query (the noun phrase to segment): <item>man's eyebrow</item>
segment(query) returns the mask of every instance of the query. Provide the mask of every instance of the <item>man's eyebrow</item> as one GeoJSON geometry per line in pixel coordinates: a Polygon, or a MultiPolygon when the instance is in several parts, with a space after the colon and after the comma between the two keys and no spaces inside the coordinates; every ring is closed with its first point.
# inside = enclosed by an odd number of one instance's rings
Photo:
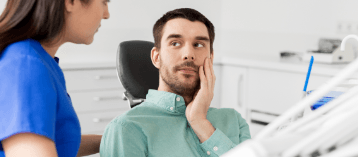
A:
{"type": "Polygon", "coordinates": [[[178,34],[170,34],[167,38],[166,40],[168,40],[172,38],[182,38],[182,35],[178,34]]]}
{"type": "Polygon", "coordinates": [[[209,41],[210,41],[208,37],[204,36],[198,36],[194,39],[198,40],[209,41]]]}

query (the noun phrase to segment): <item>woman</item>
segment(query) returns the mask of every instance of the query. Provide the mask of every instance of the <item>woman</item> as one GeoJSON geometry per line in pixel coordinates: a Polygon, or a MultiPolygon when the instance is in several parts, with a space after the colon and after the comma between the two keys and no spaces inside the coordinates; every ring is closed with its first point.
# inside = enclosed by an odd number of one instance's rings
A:
{"type": "Polygon", "coordinates": [[[59,47],[63,44],[67,42],[82,44],[88,44],[92,43],[94,35],[98,30],[102,19],[108,19],[109,15],[107,3],[110,0],[8,0],[7,5],[0,17],[0,142],[0,157],[26,156],[47,157],[70,157],[88,155],[99,152],[99,148],[101,137],[100,135],[81,135],[80,126],[78,119],[66,90],[64,76],[58,64],[58,59],[55,55],[59,47]]]}

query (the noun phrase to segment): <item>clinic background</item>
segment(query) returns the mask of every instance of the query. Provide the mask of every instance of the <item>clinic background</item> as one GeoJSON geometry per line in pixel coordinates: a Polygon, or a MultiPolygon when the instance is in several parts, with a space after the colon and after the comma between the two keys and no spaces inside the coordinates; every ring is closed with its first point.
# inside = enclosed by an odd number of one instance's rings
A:
{"type": "MultiPolygon", "coordinates": [[[[61,48],[59,52],[77,52],[82,54],[92,52],[94,59],[101,58],[104,52],[109,58],[109,60],[114,58],[119,42],[126,40],[146,40],[153,41],[152,28],[156,20],[160,18],[167,11],[183,7],[188,7],[196,9],[205,15],[213,23],[216,28],[216,38],[214,42],[215,58],[219,58],[227,53],[246,53],[278,57],[279,52],[285,50],[289,50],[301,52],[305,52],[309,49],[317,49],[318,39],[322,37],[342,38],[347,34],[351,34],[343,30],[339,30],[339,27],[347,27],[348,23],[352,23],[351,28],[354,33],[358,33],[358,1],[352,0],[318,0],[314,1],[306,0],[296,1],[274,0],[270,1],[258,0],[252,0],[248,1],[240,0],[183,0],[179,1],[173,0],[112,0],[109,5],[111,16],[110,20],[104,20],[99,32],[96,36],[94,42],[91,46],[78,46],[69,44],[61,48]]],[[[73,53],[59,53],[59,55],[76,55],[73,53]]]]}
{"type": "MultiPolygon", "coordinates": [[[[103,20],[101,27],[95,36],[94,42],[90,46],[72,44],[68,43],[61,47],[56,55],[61,58],[61,62],[92,62],[115,61],[118,44],[123,41],[128,40],[144,40],[153,41],[152,28],[155,22],[166,12],[177,8],[186,7],[194,8],[204,14],[214,25],[216,29],[216,38],[214,42],[215,59],[219,59],[222,56],[229,53],[236,53],[253,54],[262,56],[275,57],[279,57],[279,52],[287,50],[299,52],[305,52],[309,49],[317,49],[319,38],[342,38],[348,34],[358,33],[358,1],[354,0],[302,0],[298,1],[274,0],[269,1],[261,0],[179,0],[111,0],[109,7],[110,14],[111,16],[109,20],[103,20]]],[[[0,11],[5,7],[6,0],[0,0],[0,11]]]]}
{"type": "MultiPolygon", "coordinates": [[[[286,110],[302,99],[302,92],[307,72],[308,62],[280,62],[280,52],[285,51],[299,52],[303,53],[309,50],[317,50],[319,38],[334,38],[343,39],[347,34],[358,34],[358,0],[298,0],[294,1],[280,0],[251,0],[247,1],[241,0],[112,0],[109,4],[110,18],[103,21],[91,45],[80,45],[67,43],[60,47],[56,55],[60,60],[60,64],[66,78],[66,84],[82,126],[82,134],[102,134],[107,123],[115,117],[130,109],[127,102],[123,100],[121,95],[125,91],[117,78],[116,63],[117,48],[120,42],[131,40],[142,40],[153,41],[152,29],[155,22],[165,13],[174,9],[187,7],[195,9],[201,12],[214,24],[216,33],[214,44],[214,70],[217,77],[212,107],[221,107],[234,108],[246,119],[250,126],[250,130],[253,137],[269,123],[275,119],[286,110]],[[254,56],[249,61],[241,56],[254,56]]],[[[311,77],[308,86],[309,91],[316,89],[342,69],[345,65],[314,64],[311,77]]],[[[0,11],[5,8],[6,0],[0,0],[0,11]]],[[[357,48],[358,43],[353,42],[357,48]]]]}

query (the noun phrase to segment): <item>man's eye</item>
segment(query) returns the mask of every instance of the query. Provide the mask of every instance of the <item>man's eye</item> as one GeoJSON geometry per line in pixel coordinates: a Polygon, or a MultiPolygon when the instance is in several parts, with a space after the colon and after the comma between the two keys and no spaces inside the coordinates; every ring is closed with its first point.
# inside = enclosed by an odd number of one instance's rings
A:
{"type": "Polygon", "coordinates": [[[194,44],[195,47],[204,47],[204,45],[199,43],[194,44]]]}
{"type": "Polygon", "coordinates": [[[172,44],[170,45],[175,46],[180,46],[180,43],[176,42],[172,42],[172,44]]]}

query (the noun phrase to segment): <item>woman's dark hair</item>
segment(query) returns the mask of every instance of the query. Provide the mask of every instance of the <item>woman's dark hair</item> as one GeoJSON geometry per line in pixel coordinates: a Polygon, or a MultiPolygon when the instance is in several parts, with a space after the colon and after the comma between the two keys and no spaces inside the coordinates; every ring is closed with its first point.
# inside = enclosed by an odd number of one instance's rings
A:
{"type": "Polygon", "coordinates": [[[153,32],[154,40],[155,41],[154,45],[159,51],[161,47],[161,40],[163,33],[163,29],[165,25],[169,20],[179,18],[183,18],[192,21],[192,22],[197,21],[202,22],[207,28],[209,36],[210,42],[210,51],[212,54],[213,50],[213,44],[215,36],[214,26],[213,25],[206,17],[196,10],[189,8],[179,8],[181,9],[176,9],[168,12],[161,17],[155,24],[153,28],[153,32]]]}
{"type": "MultiPolygon", "coordinates": [[[[65,0],[8,0],[5,8],[3,12],[0,16],[0,56],[3,50],[10,44],[16,42],[30,38],[42,42],[42,41],[51,42],[60,34],[64,27],[65,19],[65,0]]],[[[84,4],[88,4],[91,0],[81,0],[84,4]]]]}

